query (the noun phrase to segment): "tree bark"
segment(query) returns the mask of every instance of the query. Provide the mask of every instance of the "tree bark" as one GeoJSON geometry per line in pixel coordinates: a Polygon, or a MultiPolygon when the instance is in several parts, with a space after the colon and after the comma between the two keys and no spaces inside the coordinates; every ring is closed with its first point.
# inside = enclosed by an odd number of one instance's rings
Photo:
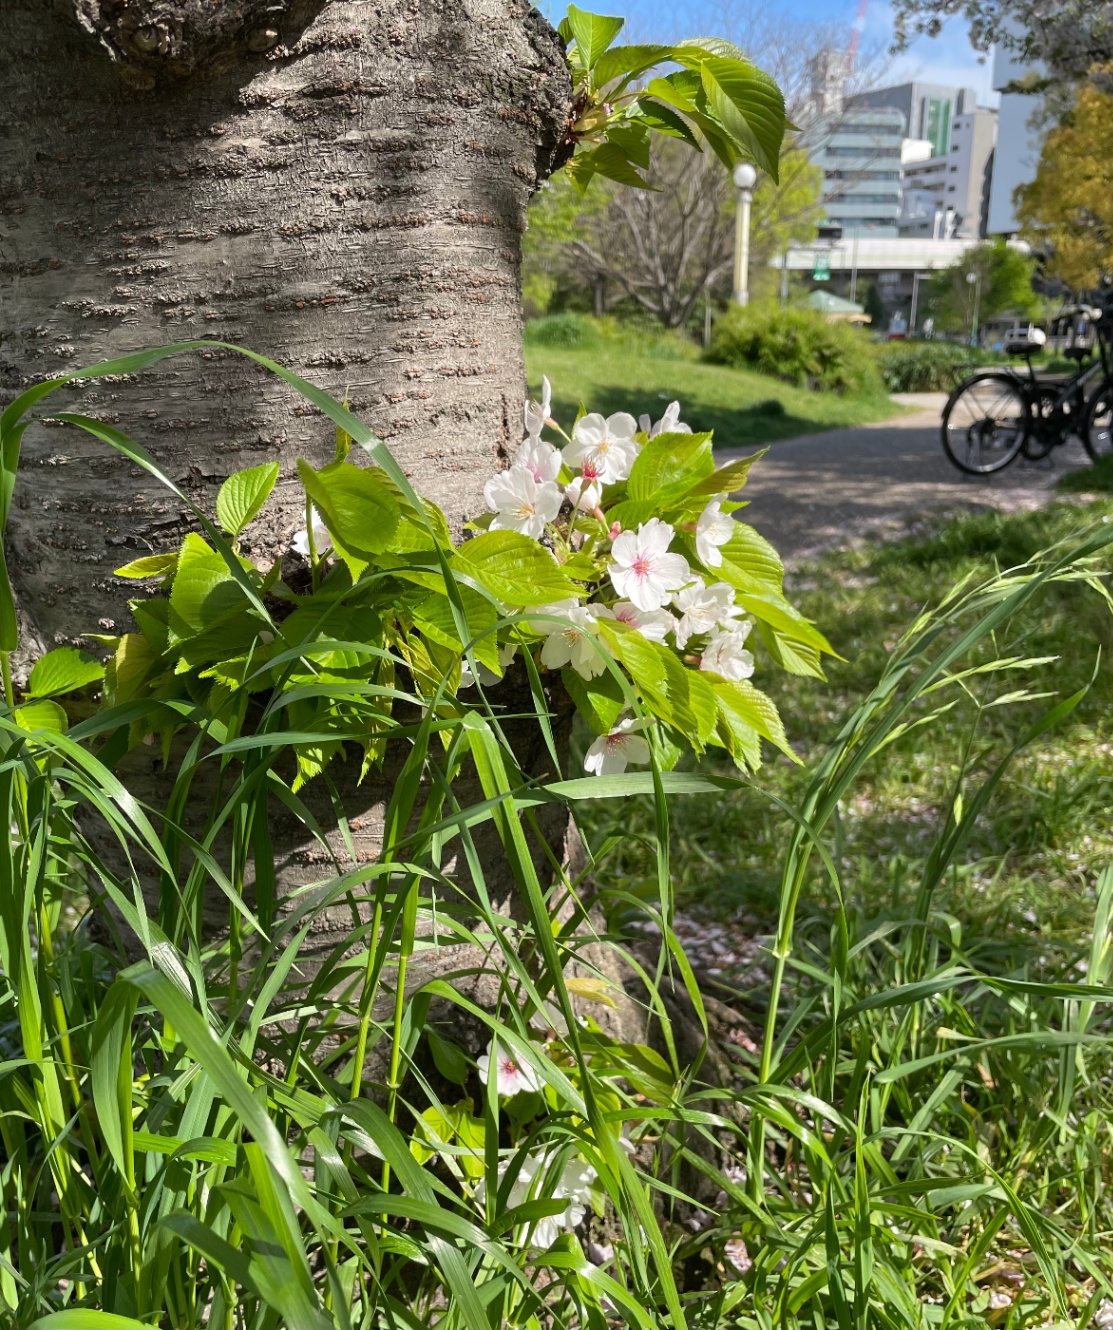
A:
{"type": "MultiPolygon", "coordinates": [[[[55,0],[5,0],[0,117],[0,391],[7,400],[34,380],[165,341],[205,337],[249,344],[342,396],[391,445],[416,486],[459,521],[478,509],[482,483],[519,441],[523,384],[518,263],[527,202],[565,133],[571,90],[558,38],[538,13],[518,0],[55,0]]],[[[71,429],[29,431],[9,529],[10,565],[27,628],[41,646],[125,628],[128,588],[111,570],[139,553],[174,547],[190,524],[186,511],[150,478],[71,429]]],[[[80,409],[135,433],[174,479],[210,510],[219,482],[235,469],[276,458],[284,468],[275,498],[245,540],[255,558],[277,555],[305,521],[292,461],[300,454],[319,464],[331,456],[331,430],[287,388],[240,359],[215,349],[76,393],[80,409]]]]}

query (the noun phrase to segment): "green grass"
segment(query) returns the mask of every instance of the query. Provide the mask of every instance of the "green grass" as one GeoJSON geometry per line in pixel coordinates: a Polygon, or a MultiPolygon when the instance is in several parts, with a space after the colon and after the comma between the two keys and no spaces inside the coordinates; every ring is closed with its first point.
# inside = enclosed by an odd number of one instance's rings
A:
{"type": "Polygon", "coordinates": [[[1113,456],[1105,456],[1098,462],[1081,469],[1075,470],[1062,475],[1056,482],[1056,489],[1063,493],[1094,494],[1113,493],[1113,456]]]}
{"type": "MultiPolygon", "coordinates": [[[[681,905],[701,907],[721,917],[774,912],[785,823],[762,790],[795,802],[807,782],[811,765],[834,739],[844,718],[867,697],[904,626],[963,577],[984,574],[995,559],[1002,568],[1016,565],[1089,521],[1113,518],[1113,502],[1063,503],[1029,514],[980,513],[956,518],[925,535],[889,544],[862,544],[799,566],[788,579],[801,610],[821,626],[844,659],[831,664],[826,681],[766,673],[760,681],[778,703],[803,769],[778,758],[758,776],[753,788],[718,804],[681,800],[673,819],[673,870],[681,905]]],[[[1088,926],[1087,902],[1078,889],[1113,859],[1113,827],[1103,810],[1113,806],[1113,675],[1110,669],[1113,623],[1104,605],[1071,587],[1048,592],[1040,610],[1018,635],[1017,652],[1055,660],[1023,673],[1026,688],[1068,694],[1094,681],[1069,722],[1019,760],[971,848],[971,869],[960,874],[953,903],[969,910],[970,926],[997,924],[1064,937],[1088,926]],[[975,864],[980,859],[1005,865],[990,887],[975,864]],[[1039,925],[1022,922],[1034,910],[1039,925]]],[[[868,912],[889,908],[894,888],[923,854],[943,811],[969,726],[979,712],[976,691],[936,724],[915,731],[886,749],[886,760],[860,782],[841,828],[842,852],[854,866],[855,903],[868,912]]],[[[983,767],[1042,705],[1035,700],[981,711],[977,761],[983,767]]],[[[617,877],[637,879],[649,867],[628,849],[617,877]]],[[[830,907],[820,892],[815,908],[830,907]]]]}
{"type": "MultiPolygon", "coordinates": [[[[733,796],[674,800],[670,865],[693,961],[715,967],[701,982],[741,1018],[732,1071],[740,1094],[773,1080],[817,1097],[855,1121],[859,1145],[834,1128],[821,1146],[796,1138],[799,1122],[813,1120],[802,1104],[786,1116],[774,1145],[764,1133],[766,1221],[729,1199],[693,1246],[713,1247],[740,1233],[754,1262],[747,1291],[759,1307],[804,1297],[800,1324],[969,1327],[1087,1325],[1113,1291],[1113,1198],[1110,1173],[1113,1053],[1106,1005],[1080,1026],[1082,1007],[1055,999],[1048,985],[1109,984],[1113,886],[1113,678],[1108,667],[1113,621],[1098,584],[1060,581],[977,641],[950,671],[984,669],[913,701],[900,731],[844,786],[820,836],[831,860],[795,878],[792,807],[818,821],[816,797],[868,742],[874,723],[846,718],[885,714],[877,683],[888,670],[893,698],[909,686],[894,664],[909,650],[905,627],[969,576],[973,585],[1113,516],[1113,502],[1060,503],[1038,513],[963,516],[902,542],[835,552],[794,571],[794,595],[841,651],[827,681],[786,678],[772,688],[803,767],[778,760],[733,796]],[[998,781],[997,764],[1050,713],[1055,723],[1021,747],[998,781]],[[757,1052],[771,1023],[777,1040],[771,1079],[757,1052]],[[842,1265],[843,1294],[823,1280],[823,1261],[842,1265]],[[968,967],[995,978],[970,988],[952,984],[968,967]],[[779,1009],[774,1009],[778,953],[785,963],[779,1009]],[[725,940],[728,962],[710,953],[710,939],[725,940]],[[973,820],[980,789],[993,795],[973,820]],[[794,914],[792,883],[803,888],[794,914]]],[[[590,812],[589,843],[612,846],[599,868],[604,893],[634,932],[633,899],[647,897],[655,880],[654,811],[646,803],[590,812]]],[[[1105,580],[1112,564],[1107,549],[1090,566],[1105,580]]],[[[964,610],[953,624],[955,642],[973,617],[964,610]]],[[[916,649],[915,669],[927,669],[933,652],[916,649]]]]}
{"type": "Polygon", "coordinates": [[[657,347],[646,355],[625,344],[572,349],[526,344],[526,361],[531,392],[539,393],[542,374],[552,382],[556,415],[561,419],[573,419],[581,401],[606,414],[626,409],[636,416],[646,412],[657,420],[670,400],[680,399],[684,420],[696,430],[714,430],[716,447],[748,447],[826,430],[860,425],[902,414],[902,409],[884,396],[860,397],[811,392],[790,386],[764,375],[700,363],[697,359],[665,358],[657,347]]]}

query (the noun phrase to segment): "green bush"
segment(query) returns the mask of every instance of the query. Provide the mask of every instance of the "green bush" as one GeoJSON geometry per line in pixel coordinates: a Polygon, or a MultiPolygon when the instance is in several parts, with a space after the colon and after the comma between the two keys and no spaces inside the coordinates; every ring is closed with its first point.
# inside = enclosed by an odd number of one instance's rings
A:
{"type": "Polygon", "coordinates": [[[848,325],[828,322],[821,314],[804,309],[752,306],[744,309],[732,308],[718,321],[704,357],[709,361],[738,368],[750,368],[813,390],[874,395],[882,390],[881,379],[863,335],[848,325]]]}
{"type": "Polygon", "coordinates": [[[628,347],[643,356],[671,360],[691,357],[697,353],[694,346],[680,331],[668,330],[649,319],[621,319],[611,314],[600,318],[577,312],[563,312],[528,320],[524,326],[524,340],[526,345],[568,350],[596,349],[604,345],[611,347],[628,347]]]}
{"type": "Polygon", "coordinates": [[[884,344],[877,348],[876,361],[886,389],[890,392],[915,392],[950,391],[986,360],[985,354],[965,345],[943,342],[909,341],[884,344]]]}

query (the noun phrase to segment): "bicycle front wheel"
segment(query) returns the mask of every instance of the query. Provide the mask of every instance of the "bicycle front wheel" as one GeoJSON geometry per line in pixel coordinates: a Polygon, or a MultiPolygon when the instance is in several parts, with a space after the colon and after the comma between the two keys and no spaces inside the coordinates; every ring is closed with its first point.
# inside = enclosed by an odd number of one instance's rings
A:
{"type": "Polygon", "coordinates": [[[955,389],[948,400],[942,418],[942,443],[947,456],[963,472],[980,475],[991,474],[1008,465],[1021,451],[1031,425],[1029,405],[1019,383],[1010,376],[999,373],[983,373],[972,377],[955,389]]]}
{"type": "Polygon", "coordinates": [[[1095,463],[1113,454],[1113,382],[1107,380],[1091,398],[1086,407],[1081,434],[1085,448],[1095,463]]]}

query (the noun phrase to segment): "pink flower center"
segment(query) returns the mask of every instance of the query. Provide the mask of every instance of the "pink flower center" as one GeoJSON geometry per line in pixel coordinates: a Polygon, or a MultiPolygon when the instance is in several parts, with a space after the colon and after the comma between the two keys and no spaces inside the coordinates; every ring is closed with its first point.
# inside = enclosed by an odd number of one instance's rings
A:
{"type": "Polygon", "coordinates": [[[612,752],[622,747],[625,742],[626,736],[621,733],[615,733],[607,736],[605,742],[608,752],[612,752]]]}
{"type": "Polygon", "coordinates": [[[642,554],[635,559],[631,566],[631,570],[636,577],[640,579],[648,578],[652,572],[652,561],[649,555],[642,554]]]}
{"type": "Polygon", "coordinates": [[[632,606],[624,609],[615,611],[615,616],[617,620],[628,624],[636,625],[636,611],[632,606]]]}
{"type": "Polygon", "coordinates": [[[584,460],[582,471],[583,480],[589,484],[598,480],[602,473],[602,469],[597,464],[594,460],[589,457],[584,460]]]}
{"type": "Polygon", "coordinates": [[[500,1063],[500,1071],[509,1076],[516,1076],[520,1074],[520,1067],[514,1060],[509,1057],[503,1057],[500,1063]]]}

